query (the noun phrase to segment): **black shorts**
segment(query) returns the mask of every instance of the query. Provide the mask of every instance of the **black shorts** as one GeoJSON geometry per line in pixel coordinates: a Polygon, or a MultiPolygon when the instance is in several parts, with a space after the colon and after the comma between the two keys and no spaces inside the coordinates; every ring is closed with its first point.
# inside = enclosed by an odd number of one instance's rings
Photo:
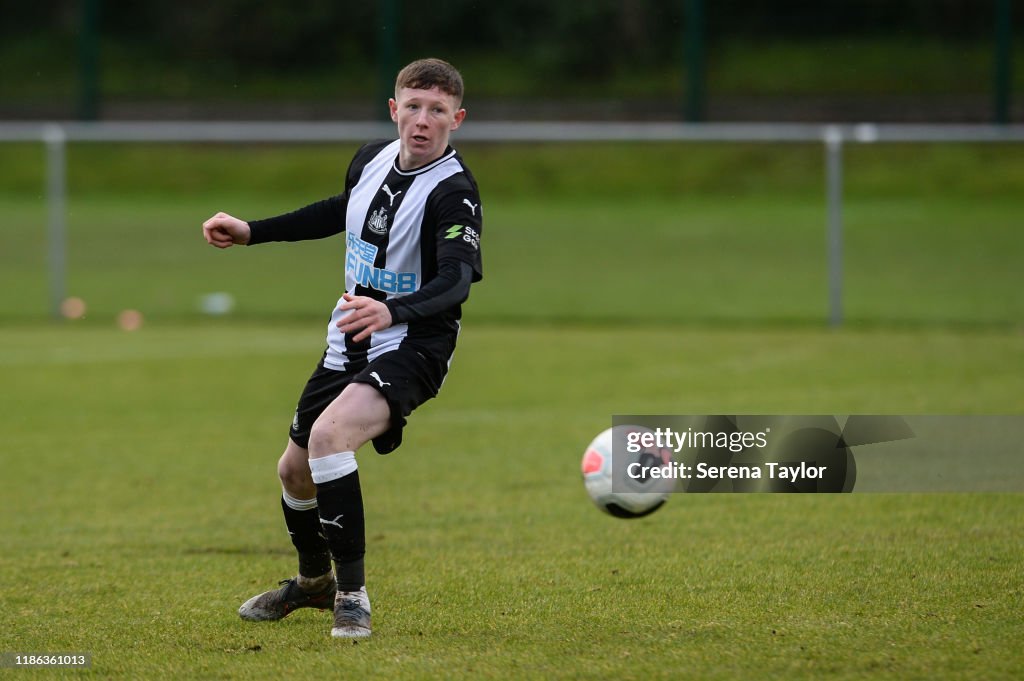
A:
{"type": "Polygon", "coordinates": [[[374,449],[380,454],[386,454],[400,447],[406,418],[417,407],[437,395],[448,369],[449,358],[441,358],[410,345],[403,345],[383,354],[357,372],[339,371],[324,366],[322,358],[307,382],[298,402],[289,434],[290,439],[298,445],[307,449],[312,425],[330,403],[352,382],[367,384],[377,389],[385,398],[390,408],[391,428],[373,440],[374,449]]]}

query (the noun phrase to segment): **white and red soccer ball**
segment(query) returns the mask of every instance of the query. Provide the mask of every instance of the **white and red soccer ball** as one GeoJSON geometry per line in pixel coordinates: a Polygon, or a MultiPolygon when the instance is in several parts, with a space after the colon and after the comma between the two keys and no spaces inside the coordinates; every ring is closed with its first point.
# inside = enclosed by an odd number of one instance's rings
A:
{"type": "Polygon", "coordinates": [[[650,468],[664,466],[670,462],[670,454],[667,450],[635,446],[636,437],[628,437],[638,432],[649,432],[649,429],[639,426],[620,425],[605,430],[595,437],[585,450],[581,464],[585,488],[593,503],[601,510],[618,518],[637,518],[651,514],[664,504],[675,486],[675,480],[655,477],[645,474],[650,468]],[[634,446],[627,447],[632,439],[634,446]]]}

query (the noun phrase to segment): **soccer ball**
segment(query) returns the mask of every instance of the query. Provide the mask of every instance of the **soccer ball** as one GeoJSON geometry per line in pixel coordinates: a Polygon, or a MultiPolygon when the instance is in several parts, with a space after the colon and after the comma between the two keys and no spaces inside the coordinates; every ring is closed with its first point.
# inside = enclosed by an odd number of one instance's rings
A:
{"type": "Polygon", "coordinates": [[[639,426],[620,425],[606,430],[593,439],[584,452],[581,466],[586,490],[594,504],[603,511],[619,518],[636,518],[648,515],[660,508],[667,500],[675,485],[675,480],[668,478],[657,478],[635,473],[651,467],[659,467],[669,462],[669,452],[648,448],[632,453],[627,450],[627,437],[632,433],[652,431],[639,426]],[[629,465],[639,463],[639,467],[629,465]],[[613,448],[615,453],[613,466],[613,448]]]}

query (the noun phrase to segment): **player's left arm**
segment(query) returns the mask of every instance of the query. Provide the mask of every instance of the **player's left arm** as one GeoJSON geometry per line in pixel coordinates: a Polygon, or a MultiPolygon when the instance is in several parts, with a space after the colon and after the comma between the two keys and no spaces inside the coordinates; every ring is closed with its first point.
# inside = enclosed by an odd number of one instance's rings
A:
{"type": "Polygon", "coordinates": [[[469,265],[472,273],[471,284],[482,279],[481,239],[483,228],[482,204],[475,182],[469,176],[461,174],[452,178],[449,190],[439,196],[434,207],[437,227],[435,234],[436,259],[439,265],[446,260],[453,259],[469,265]]]}
{"type": "Polygon", "coordinates": [[[428,205],[427,214],[433,226],[433,243],[428,251],[435,253],[437,265],[436,276],[414,293],[389,299],[386,303],[396,323],[425,319],[458,305],[468,299],[471,284],[482,279],[480,240],[482,229],[481,201],[475,184],[470,177],[461,174],[452,178],[432,199],[428,205]]]}

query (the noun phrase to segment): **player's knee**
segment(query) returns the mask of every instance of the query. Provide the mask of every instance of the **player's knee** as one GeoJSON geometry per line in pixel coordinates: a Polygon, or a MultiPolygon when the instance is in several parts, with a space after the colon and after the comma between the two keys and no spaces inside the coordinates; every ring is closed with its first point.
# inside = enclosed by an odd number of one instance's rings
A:
{"type": "Polygon", "coordinates": [[[347,414],[343,416],[323,417],[312,426],[309,441],[309,453],[311,458],[317,458],[345,451],[356,451],[368,441],[382,432],[375,424],[353,418],[347,414]]]}
{"type": "Polygon", "coordinates": [[[385,432],[389,426],[390,420],[389,406],[383,396],[373,388],[364,384],[352,383],[342,393],[319,417],[312,426],[309,439],[309,454],[313,459],[340,452],[358,450],[363,444],[385,432]]]}
{"type": "Polygon", "coordinates": [[[321,418],[312,425],[309,440],[309,452],[312,457],[321,457],[341,451],[345,451],[342,441],[343,424],[333,421],[326,422],[321,418]]]}
{"type": "Polygon", "coordinates": [[[282,484],[285,489],[295,491],[315,489],[312,480],[307,460],[298,460],[293,457],[284,455],[279,459],[278,466],[278,474],[282,484]]]}

